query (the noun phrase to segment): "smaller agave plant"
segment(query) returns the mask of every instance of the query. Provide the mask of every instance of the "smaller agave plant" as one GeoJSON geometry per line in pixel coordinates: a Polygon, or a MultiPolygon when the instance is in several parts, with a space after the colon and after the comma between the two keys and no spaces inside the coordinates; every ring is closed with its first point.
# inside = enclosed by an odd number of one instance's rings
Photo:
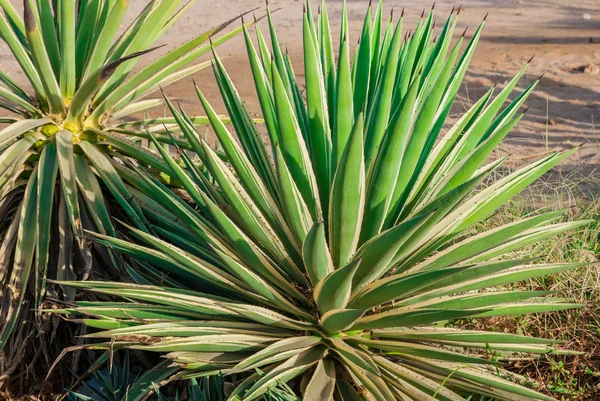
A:
{"type": "MultiPolygon", "coordinates": [[[[168,165],[156,153],[139,141],[148,135],[142,126],[155,133],[174,123],[168,119],[122,120],[163,104],[161,99],[144,99],[158,89],[209,66],[208,62],[195,63],[199,57],[210,52],[209,39],[229,25],[233,20],[212,29],[169,51],[158,59],[134,72],[139,56],[147,53],[194,1],[187,2],[182,8],[182,0],[151,0],[122,34],[118,34],[131,0],[23,0],[23,18],[8,0],[0,0],[0,36],[18,63],[33,90],[30,94],[5,73],[0,70],[0,107],[7,112],[0,119],[9,126],[0,131],[0,311],[0,346],[6,362],[2,369],[13,371],[12,358],[20,364],[24,340],[36,338],[29,324],[34,320],[33,309],[39,308],[46,293],[46,277],[63,280],[86,279],[94,266],[95,274],[106,277],[126,276],[113,255],[96,248],[85,238],[84,229],[116,236],[117,229],[111,220],[114,215],[146,231],[145,218],[125,181],[127,163],[148,167],[154,175],[166,170],[168,165]]],[[[241,27],[211,41],[214,47],[242,31],[241,27]]],[[[65,287],[48,290],[72,300],[73,291],[65,287]]],[[[199,116],[193,123],[207,121],[199,116]]],[[[41,347],[34,347],[35,355],[41,347]]]]}
{"type": "Polygon", "coordinates": [[[435,41],[433,12],[421,18],[412,34],[402,34],[403,17],[383,23],[381,2],[374,13],[369,6],[357,51],[350,57],[347,12],[343,12],[337,64],[324,2],[315,22],[308,3],[303,22],[305,91],[301,90],[288,56],[283,53],[269,13],[271,50],[257,26],[258,51],[244,28],[249,59],[269,141],[266,146],[219,58],[215,56],[214,72],[237,137],[228,129],[199,90],[198,95],[227,159],[222,160],[198,133],[185,112],[166,101],[194,155],[182,152],[182,165],[150,135],[168,166],[168,173],[182,183],[189,197],[184,201],[151,174],[136,170],[139,192],[146,194],[141,206],[158,235],[132,227],[126,239],[96,234],[97,242],[140,262],[135,284],[107,282],[75,282],[71,285],[103,295],[123,297],[124,302],[86,302],[60,312],[84,317],[83,323],[100,331],[87,335],[104,348],[119,347],[162,353],[188,378],[221,374],[241,379],[229,400],[257,400],[278,383],[289,383],[305,400],[464,401],[473,394],[508,401],[551,400],[524,377],[506,372],[501,362],[514,356],[566,353],[556,341],[497,332],[464,330],[452,326],[452,320],[555,311],[582,306],[544,292],[488,289],[575,268],[581,264],[547,264],[511,257],[513,250],[588,222],[554,223],[563,211],[544,213],[475,234],[469,230],[575,150],[554,153],[485,186],[481,182],[504,161],[487,158],[523,115],[521,107],[538,82],[534,81],[505,105],[527,66],[494,97],[490,89],[452,125],[445,124],[483,27],[483,22],[463,49],[464,35],[452,42],[459,14],[452,12],[435,41]]]}
{"type": "MultiPolygon", "coordinates": [[[[112,353],[108,351],[96,359],[91,365],[86,376],[79,378],[74,386],[76,390],[68,392],[67,401],[226,401],[228,389],[231,389],[231,383],[226,383],[222,375],[218,375],[196,379],[188,380],[184,389],[177,388],[173,391],[161,390],[160,386],[164,383],[182,383],[177,382],[175,373],[180,369],[171,365],[169,361],[164,361],[143,372],[143,367],[131,362],[130,352],[112,353]],[[164,393],[175,394],[170,396],[164,393]]],[[[271,389],[265,395],[265,401],[300,401],[287,386],[282,385],[271,389]]]]}
{"type": "MultiPolygon", "coordinates": [[[[76,389],[68,391],[66,399],[70,401],[131,401],[144,399],[150,395],[156,387],[156,383],[160,383],[168,379],[176,370],[168,367],[168,363],[163,362],[145,371],[143,367],[131,362],[131,352],[105,352],[92,362],[87,372],[82,377],[74,376],[78,380],[72,385],[76,389]]],[[[223,392],[223,385],[219,389],[223,392]]],[[[192,384],[197,387],[197,382],[192,384]]]]}

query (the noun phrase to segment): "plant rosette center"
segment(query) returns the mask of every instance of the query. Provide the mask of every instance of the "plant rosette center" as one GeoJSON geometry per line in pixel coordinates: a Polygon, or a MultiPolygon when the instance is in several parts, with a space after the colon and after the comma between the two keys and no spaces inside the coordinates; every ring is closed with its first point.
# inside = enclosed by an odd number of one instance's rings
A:
{"type": "MultiPolygon", "coordinates": [[[[98,135],[88,129],[84,128],[80,125],[69,123],[68,121],[64,121],[60,123],[49,124],[42,126],[39,132],[48,138],[48,140],[54,140],[56,134],[62,130],[66,130],[71,132],[74,144],[83,141],[94,143],[98,142],[98,135]]],[[[36,147],[40,148],[39,147],[40,143],[36,143],[36,147]]]]}

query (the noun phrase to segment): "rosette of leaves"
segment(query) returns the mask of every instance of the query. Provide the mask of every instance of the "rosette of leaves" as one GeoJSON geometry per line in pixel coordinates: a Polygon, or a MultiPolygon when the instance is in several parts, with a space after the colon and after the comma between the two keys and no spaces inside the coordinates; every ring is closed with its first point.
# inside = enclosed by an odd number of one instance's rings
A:
{"type": "Polygon", "coordinates": [[[289,383],[307,400],[429,400],[464,401],[471,393],[500,400],[552,400],[534,389],[527,379],[503,370],[502,361],[514,357],[567,352],[554,340],[487,331],[462,330],[446,325],[450,320],[554,311],[582,306],[546,292],[506,290],[509,284],[576,268],[581,264],[547,264],[511,257],[513,250],[587,223],[555,223],[563,211],[539,214],[473,235],[469,229],[487,217],[575,150],[554,153],[483,186],[482,182],[504,162],[487,158],[523,115],[521,107],[538,82],[532,82],[507,103],[526,67],[500,91],[489,90],[454,123],[445,124],[481,33],[483,22],[466,44],[463,36],[452,40],[459,13],[451,13],[435,40],[433,11],[419,20],[415,30],[407,34],[402,31],[403,18],[382,20],[381,3],[374,12],[369,6],[358,47],[350,57],[347,13],[343,11],[338,58],[335,54],[325,3],[315,21],[308,3],[303,22],[305,88],[301,86],[270,22],[271,49],[257,26],[257,47],[244,29],[251,69],[268,136],[266,146],[219,58],[215,57],[214,72],[236,134],[224,125],[199,89],[199,97],[226,158],[224,162],[197,132],[184,111],[167,103],[196,156],[183,152],[181,165],[155,141],[171,173],[185,187],[190,199],[184,202],[152,175],[139,171],[137,188],[149,199],[143,207],[158,236],[130,226],[129,239],[96,234],[98,243],[143,262],[134,284],[99,282],[72,283],[76,287],[126,299],[119,303],[89,302],[61,312],[84,316],[83,323],[100,330],[87,337],[107,340],[103,345],[163,353],[190,378],[214,374],[247,375],[228,400],[256,400],[277,383],[289,383]],[[193,158],[202,160],[201,170],[193,158]]]}
{"type": "MultiPolygon", "coordinates": [[[[22,17],[9,0],[1,0],[0,36],[18,63],[31,92],[0,70],[0,106],[5,112],[0,119],[6,125],[0,132],[0,280],[2,288],[0,318],[0,350],[5,350],[2,371],[14,371],[14,364],[22,361],[25,341],[36,343],[37,331],[52,332],[52,326],[34,330],[29,323],[35,318],[32,309],[39,308],[46,294],[46,277],[63,280],[86,279],[94,266],[95,273],[109,277],[124,275],[113,255],[94,248],[84,235],[84,229],[116,236],[111,216],[116,216],[147,232],[146,221],[124,180],[126,163],[147,167],[156,174],[168,167],[158,154],[138,140],[147,135],[142,126],[155,133],[172,123],[169,119],[137,120],[135,116],[162,103],[161,99],[145,99],[160,88],[196,72],[211,63],[195,61],[211,50],[207,40],[228,26],[231,20],[176,47],[149,64],[136,68],[139,57],[151,49],[194,1],[151,0],[126,30],[121,28],[130,0],[24,0],[22,17]]],[[[53,296],[73,299],[73,291],[65,288],[48,288],[53,296]]],[[[241,27],[213,39],[213,46],[222,43],[241,31],[241,27]]],[[[207,119],[199,117],[193,121],[200,124],[207,119]]],[[[33,350],[36,355],[42,347],[37,344],[33,350]]]]}
{"type": "MultiPolygon", "coordinates": [[[[177,374],[178,368],[170,365],[169,361],[164,361],[146,370],[139,363],[131,362],[130,354],[126,352],[122,358],[119,352],[112,354],[106,352],[93,362],[88,370],[90,373],[84,378],[79,378],[76,391],[69,391],[66,400],[71,401],[218,401],[226,401],[227,397],[226,393],[230,392],[234,384],[225,381],[223,375],[217,375],[186,381],[185,386],[179,386],[174,389],[160,388],[163,383],[182,384],[177,381],[177,374]]],[[[265,395],[265,401],[300,401],[285,385],[270,389],[265,395]]]]}

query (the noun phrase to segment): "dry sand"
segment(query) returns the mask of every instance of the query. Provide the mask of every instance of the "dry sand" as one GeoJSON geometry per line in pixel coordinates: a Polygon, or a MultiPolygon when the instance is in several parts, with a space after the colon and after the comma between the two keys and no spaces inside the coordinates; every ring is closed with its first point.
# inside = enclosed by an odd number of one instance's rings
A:
{"type": "MultiPolygon", "coordinates": [[[[465,0],[457,30],[457,36],[466,26],[472,33],[487,12],[489,15],[484,32],[461,91],[456,111],[461,110],[495,84],[503,86],[531,56],[535,55],[534,60],[518,87],[520,91],[544,72],[540,85],[525,105],[532,107],[525,118],[500,147],[497,156],[510,155],[512,161],[517,164],[539,157],[549,150],[583,144],[582,148],[564,164],[566,170],[592,173],[600,161],[600,73],[600,0],[465,0]]],[[[160,42],[168,49],[243,11],[258,7],[257,16],[264,14],[264,0],[198,0],[160,42]]],[[[270,0],[271,8],[278,9],[275,18],[280,38],[289,51],[298,74],[302,72],[302,45],[301,40],[302,0],[270,0]]],[[[252,112],[259,112],[242,38],[238,36],[218,50],[231,76],[252,112]]],[[[384,13],[405,8],[405,29],[413,28],[423,9],[432,7],[430,2],[384,0],[384,13]]],[[[201,114],[190,78],[166,88],[170,96],[177,97],[190,113],[201,114]]],[[[368,2],[364,0],[354,1],[348,1],[350,16],[350,34],[353,42],[358,37],[368,2]]],[[[194,78],[220,111],[224,111],[211,72],[207,69],[197,74],[194,78]]],[[[0,47],[0,60],[5,71],[22,83],[24,78],[5,47],[0,47]]],[[[338,30],[342,0],[328,0],[327,5],[334,31],[338,30]]],[[[456,3],[449,0],[441,0],[435,6],[439,26],[456,3]]],[[[135,15],[146,4],[146,0],[132,0],[130,16],[135,15]]]]}

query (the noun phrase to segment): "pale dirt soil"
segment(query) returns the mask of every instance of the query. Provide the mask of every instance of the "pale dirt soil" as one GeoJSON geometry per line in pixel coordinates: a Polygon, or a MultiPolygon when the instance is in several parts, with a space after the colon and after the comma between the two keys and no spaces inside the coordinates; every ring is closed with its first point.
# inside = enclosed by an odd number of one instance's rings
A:
{"type": "MultiPolygon", "coordinates": [[[[509,155],[509,165],[519,165],[532,160],[556,148],[584,145],[578,152],[563,164],[563,172],[593,175],[600,160],[600,75],[594,66],[600,66],[600,0],[464,0],[456,35],[460,35],[467,26],[467,39],[487,13],[489,13],[482,38],[470,67],[453,114],[455,116],[493,85],[503,86],[531,56],[535,55],[535,59],[517,88],[521,90],[543,73],[541,82],[526,104],[531,108],[524,119],[499,148],[495,157],[509,155]],[[580,71],[591,64],[592,73],[580,71]]],[[[264,15],[264,0],[198,0],[159,43],[167,45],[161,51],[169,49],[242,12],[258,8],[254,13],[258,17],[264,15]]],[[[302,0],[270,0],[271,10],[279,9],[274,16],[280,38],[292,57],[296,72],[302,80],[302,0]]],[[[220,56],[251,111],[259,112],[242,37],[237,37],[219,49],[220,56]]],[[[394,8],[398,13],[405,8],[405,30],[413,29],[424,7],[429,10],[432,3],[412,0],[384,0],[384,16],[394,8]]],[[[178,99],[190,114],[202,114],[190,77],[166,88],[167,95],[178,99]]],[[[364,0],[349,0],[350,36],[353,43],[358,38],[368,2],[364,0]]],[[[196,74],[195,79],[220,113],[225,111],[209,68],[196,74]]],[[[0,62],[7,73],[23,83],[24,77],[5,46],[0,46],[0,62]]],[[[334,33],[338,31],[342,4],[341,0],[328,0],[327,5],[334,33]]],[[[455,3],[451,0],[441,0],[435,6],[438,31],[455,3]]],[[[143,0],[132,0],[129,18],[137,14],[147,2],[143,0]]],[[[267,32],[266,23],[262,22],[263,32],[267,32]]],[[[11,0],[20,8],[20,0],[11,0]]],[[[318,1],[313,1],[315,12],[318,1]]],[[[157,56],[149,55],[144,61],[157,56]]]]}

